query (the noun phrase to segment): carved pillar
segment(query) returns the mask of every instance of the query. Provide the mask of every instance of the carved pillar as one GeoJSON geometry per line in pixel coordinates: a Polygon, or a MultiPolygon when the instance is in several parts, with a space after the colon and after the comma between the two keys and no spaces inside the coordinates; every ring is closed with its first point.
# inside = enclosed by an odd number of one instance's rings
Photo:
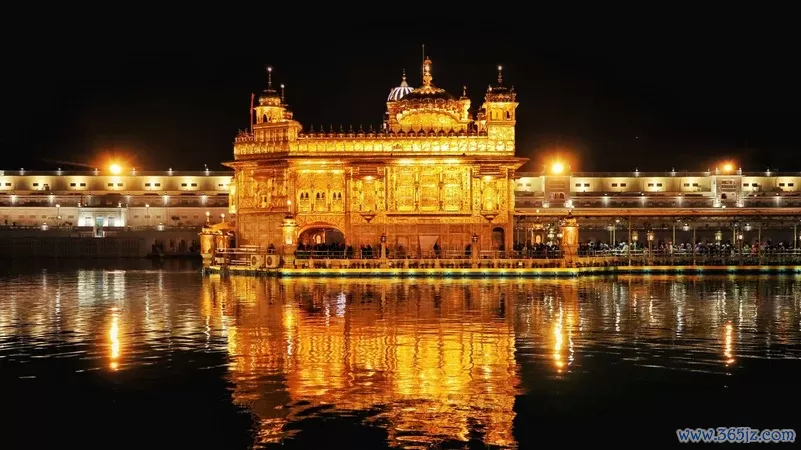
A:
{"type": "Polygon", "coordinates": [[[348,168],[345,172],[344,177],[344,202],[343,209],[344,219],[343,230],[346,248],[353,243],[352,237],[351,222],[352,202],[352,187],[353,189],[352,180],[352,169],[348,168]]]}
{"type": "Polygon", "coordinates": [[[478,234],[474,233],[471,239],[471,246],[470,257],[472,265],[474,269],[478,268],[479,254],[479,238],[478,234]]]}
{"type": "Polygon", "coordinates": [[[380,253],[381,267],[383,268],[387,267],[387,245],[386,247],[387,237],[385,233],[381,235],[380,240],[380,253]]]}
{"type": "Polygon", "coordinates": [[[204,267],[208,267],[212,262],[216,247],[215,246],[215,234],[209,229],[204,227],[203,231],[199,234],[200,236],[201,253],[204,267]]]}
{"type": "Polygon", "coordinates": [[[565,267],[574,267],[577,257],[579,234],[578,225],[576,220],[570,212],[561,225],[562,240],[561,247],[563,255],[565,267]]]}
{"type": "Polygon", "coordinates": [[[284,219],[282,225],[282,236],[283,234],[282,251],[283,267],[294,267],[295,257],[295,253],[297,246],[297,235],[298,226],[293,216],[288,214],[284,219]]]}

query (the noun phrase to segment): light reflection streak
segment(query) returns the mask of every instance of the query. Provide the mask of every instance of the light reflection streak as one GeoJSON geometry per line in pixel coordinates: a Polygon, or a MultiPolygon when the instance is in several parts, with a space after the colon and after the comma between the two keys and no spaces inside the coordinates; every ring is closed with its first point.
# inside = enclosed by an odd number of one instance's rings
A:
{"type": "Polygon", "coordinates": [[[117,370],[118,366],[118,361],[120,354],[119,327],[118,321],[119,319],[116,308],[113,308],[112,323],[109,331],[110,349],[110,368],[113,370],[117,370]]]}
{"type": "Polygon", "coordinates": [[[729,321],[725,325],[724,339],[725,343],[724,351],[725,363],[727,366],[734,363],[735,361],[733,353],[733,326],[729,321]]]}

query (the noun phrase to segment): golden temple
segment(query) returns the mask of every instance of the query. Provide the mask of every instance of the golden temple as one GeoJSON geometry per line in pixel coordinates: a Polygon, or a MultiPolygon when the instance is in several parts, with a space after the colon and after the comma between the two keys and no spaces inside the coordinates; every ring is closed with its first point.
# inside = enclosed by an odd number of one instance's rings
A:
{"type": "Polygon", "coordinates": [[[405,74],[401,85],[391,90],[387,100],[384,122],[380,129],[318,130],[306,129],[295,119],[286,101],[282,84],[278,90],[273,87],[272,70],[268,67],[268,84],[251,111],[255,116],[250,131],[241,131],[234,141],[234,161],[226,164],[235,171],[230,198],[230,211],[236,214],[237,245],[280,248],[284,245],[306,240],[319,230],[342,233],[345,246],[378,246],[381,240],[390,249],[402,248],[411,255],[431,251],[435,244],[442,250],[462,250],[474,240],[483,249],[512,248],[515,173],[527,159],[515,157],[515,128],[516,92],[504,84],[500,66],[496,82],[487,88],[481,108],[472,111],[466,88],[458,99],[433,83],[432,60],[425,58],[422,67],[422,85],[414,89],[407,84],[405,74]],[[288,239],[282,226],[286,217],[292,217],[297,225],[288,239]]]}

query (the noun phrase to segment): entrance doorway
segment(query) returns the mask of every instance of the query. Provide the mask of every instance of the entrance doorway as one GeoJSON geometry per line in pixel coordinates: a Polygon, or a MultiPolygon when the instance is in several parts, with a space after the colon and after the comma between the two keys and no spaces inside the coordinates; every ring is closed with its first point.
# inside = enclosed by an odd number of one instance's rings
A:
{"type": "Polygon", "coordinates": [[[298,239],[298,246],[296,255],[300,259],[311,257],[318,259],[325,258],[341,258],[345,256],[345,238],[343,233],[337,229],[332,227],[316,227],[305,230],[301,233],[298,239]]]}
{"type": "Polygon", "coordinates": [[[301,233],[298,240],[299,244],[303,244],[305,246],[317,246],[344,245],[345,241],[345,238],[343,233],[337,229],[321,227],[308,229],[301,233]]]}
{"type": "Polygon", "coordinates": [[[493,246],[492,250],[504,250],[505,236],[505,231],[502,227],[497,227],[492,230],[492,238],[493,246]]]}

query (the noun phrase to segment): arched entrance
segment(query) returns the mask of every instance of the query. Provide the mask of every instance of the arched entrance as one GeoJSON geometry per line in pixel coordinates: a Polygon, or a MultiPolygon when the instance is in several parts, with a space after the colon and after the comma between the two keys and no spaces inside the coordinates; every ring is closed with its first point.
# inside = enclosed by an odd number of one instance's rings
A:
{"type": "Polygon", "coordinates": [[[310,227],[301,232],[298,240],[299,244],[315,246],[326,245],[335,245],[340,244],[344,245],[345,241],[345,237],[343,233],[334,227],[329,227],[321,226],[319,227],[310,227]]]}
{"type": "Polygon", "coordinates": [[[495,227],[492,231],[492,244],[493,246],[492,250],[504,250],[505,240],[505,232],[504,228],[500,227],[495,227]]]}
{"type": "Polygon", "coordinates": [[[338,229],[329,225],[322,224],[309,226],[301,231],[298,238],[298,257],[300,258],[304,255],[309,255],[317,259],[328,258],[343,257],[346,249],[344,234],[338,229]]]}

